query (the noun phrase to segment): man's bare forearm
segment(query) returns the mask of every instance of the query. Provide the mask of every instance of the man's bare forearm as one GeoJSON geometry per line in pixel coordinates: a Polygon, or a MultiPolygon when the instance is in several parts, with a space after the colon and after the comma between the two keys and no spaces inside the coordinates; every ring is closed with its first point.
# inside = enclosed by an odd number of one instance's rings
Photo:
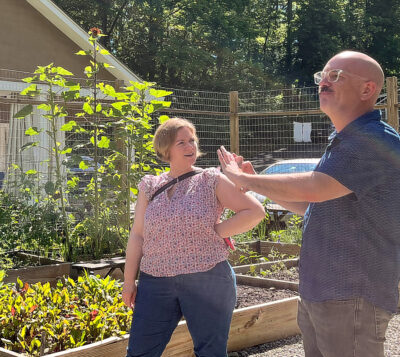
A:
{"type": "Polygon", "coordinates": [[[275,202],[279,203],[279,201],[288,203],[291,202],[295,202],[300,203],[309,202],[310,195],[313,191],[312,185],[310,183],[312,179],[310,173],[300,173],[302,174],[268,175],[257,175],[241,174],[240,181],[246,189],[259,193],[266,196],[275,202]]]}
{"type": "Polygon", "coordinates": [[[275,200],[277,201],[273,201],[283,207],[289,211],[301,216],[304,216],[309,204],[308,202],[288,202],[280,200],[275,200]]]}

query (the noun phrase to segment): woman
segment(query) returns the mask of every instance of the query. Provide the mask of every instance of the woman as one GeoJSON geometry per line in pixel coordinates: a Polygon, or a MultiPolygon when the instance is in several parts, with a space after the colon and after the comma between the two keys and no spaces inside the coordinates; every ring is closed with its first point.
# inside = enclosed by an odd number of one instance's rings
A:
{"type": "Polygon", "coordinates": [[[153,142],[157,157],[170,164],[170,171],[157,176],[146,175],[140,183],[134,222],[128,242],[122,295],[124,303],[131,307],[135,306],[127,356],[161,356],[179,320],[184,316],[193,340],[196,356],[219,357],[226,356],[227,342],[232,314],[236,300],[235,276],[227,260],[228,250],[224,238],[249,230],[262,220],[265,214],[263,207],[256,199],[241,192],[217,169],[195,169],[194,165],[199,154],[196,130],[192,123],[184,119],[173,118],[161,125],[156,131],[153,142]],[[195,170],[200,172],[177,183],[153,197],[158,189],[178,177],[195,170]],[[220,217],[224,206],[237,213],[221,223],[220,217]],[[138,288],[134,282],[140,265],[140,274],[138,288]]]}

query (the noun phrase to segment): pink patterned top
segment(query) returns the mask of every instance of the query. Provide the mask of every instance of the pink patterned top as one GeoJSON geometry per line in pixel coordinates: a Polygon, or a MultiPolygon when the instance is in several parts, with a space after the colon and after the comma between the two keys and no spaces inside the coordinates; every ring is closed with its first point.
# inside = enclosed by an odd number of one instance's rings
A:
{"type": "MultiPolygon", "coordinates": [[[[143,255],[141,263],[141,271],[154,276],[171,276],[206,271],[214,267],[217,263],[226,259],[228,255],[228,250],[224,240],[214,231],[214,225],[220,218],[223,208],[216,196],[215,190],[220,173],[218,169],[212,168],[203,171],[176,184],[176,188],[171,200],[167,194],[168,189],[157,196],[149,203],[145,213],[143,239],[143,255]]],[[[158,176],[146,175],[139,184],[139,190],[143,191],[149,200],[155,191],[173,179],[166,172],[158,176]]]]}

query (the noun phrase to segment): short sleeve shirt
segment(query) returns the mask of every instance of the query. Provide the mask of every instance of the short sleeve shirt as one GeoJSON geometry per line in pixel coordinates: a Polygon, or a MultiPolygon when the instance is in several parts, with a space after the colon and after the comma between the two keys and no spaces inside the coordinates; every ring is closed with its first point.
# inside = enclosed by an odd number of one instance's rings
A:
{"type": "Polygon", "coordinates": [[[146,175],[139,184],[139,190],[144,192],[145,196],[150,200],[145,213],[143,239],[143,255],[141,263],[141,271],[154,276],[173,276],[209,270],[218,263],[226,259],[228,255],[228,250],[224,240],[214,231],[214,226],[220,219],[223,208],[216,195],[216,188],[220,172],[214,168],[204,170],[200,173],[177,183],[173,196],[169,199],[166,189],[151,201],[151,197],[158,189],[173,179],[167,172],[158,176],[146,175]]]}
{"type": "Polygon", "coordinates": [[[315,171],[329,175],[353,192],[349,195],[323,202],[310,204],[304,217],[303,239],[300,262],[300,293],[303,298],[312,301],[341,300],[358,297],[362,297],[379,307],[393,312],[397,310],[400,270],[400,138],[396,131],[381,120],[379,111],[373,111],[360,117],[348,125],[339,133],[334,132],[330,138],[330,142],[315,171]]]}

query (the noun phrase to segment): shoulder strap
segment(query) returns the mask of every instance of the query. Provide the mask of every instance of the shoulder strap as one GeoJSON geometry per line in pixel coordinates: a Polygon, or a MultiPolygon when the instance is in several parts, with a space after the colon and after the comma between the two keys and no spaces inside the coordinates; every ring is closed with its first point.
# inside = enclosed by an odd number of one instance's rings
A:
{"type": "Polygon", "coordinates": [[[149,203],[150,202],[157,196],[171,186],[185,179],[200,173],[203,171],[201,170],[194,170],[179,176],[161,187],[154,193],[150,199],[149,203]]]}

